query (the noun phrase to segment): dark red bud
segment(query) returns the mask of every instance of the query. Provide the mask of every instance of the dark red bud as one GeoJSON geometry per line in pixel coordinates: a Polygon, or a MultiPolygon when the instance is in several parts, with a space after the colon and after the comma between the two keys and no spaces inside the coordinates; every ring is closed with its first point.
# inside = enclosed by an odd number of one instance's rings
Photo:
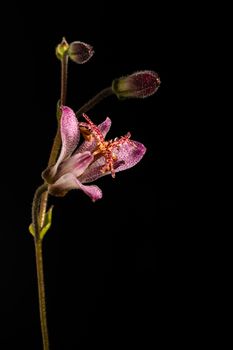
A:
{"type": "Polygon", "coordinates": [[[161,82],[159,77],[156,72],[145,70],[147,71],[140,71],[132,74],[128,76],[122,77],[113,81],[112,86],[112,91],[116,94],[118,98],[122,99],[127,98],[144,98],[150,96],[156,92],[159,87],[161,82]]]}
{"type": "Polygon", "coordinates": [[[68,52],[70,59],[79,64],[81,64],[85,63],[93,56],[94,52],[93,47],[88,44],[79,41],[75,41],[70,44],[68,52]]]}

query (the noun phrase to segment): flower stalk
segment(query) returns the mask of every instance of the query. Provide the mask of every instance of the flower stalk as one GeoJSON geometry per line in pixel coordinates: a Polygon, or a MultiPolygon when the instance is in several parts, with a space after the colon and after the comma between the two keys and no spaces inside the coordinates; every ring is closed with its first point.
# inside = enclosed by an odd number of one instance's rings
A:
{"type": "MultiPolygon", "coordinates": [[[[60,105],[64,105],[66,100],[67,88],[68,66],[68,57],[67,52],[64,52],[60,60],[61,60],[61,86],[60,105]]],[[[60,128],[59,119],[58,117],[58,122],[56,134],[54,140],[51,151],[48,163],[48,167],[49,166],[53,165],[56,161],[57,156],[59,152],[61,145],[61,141],[60,128]]],[[[42,196],[41,200],[40,211],[40,225],[43,226],[45,218],[45,216],[47,208],[48,196],[48,192],[45,192],[42,196]]]]}
{"type": "Polygon", "coordinates": [[[107,97],[108,97],[114,94],[114,93],[111,86],[102,90],[85,104],[76,112],[76,116],[78,117],[82,116],[83,113],[87,113],[90,110],[96,105],[100,102],[107,97]]]}
{"type": "Polygon", "coordinates": [[[130,132],[123,136],[108,140],[106,136],[111,126],[111,119],[107,118],[97,126],[85,113],[105,98],[115,94],[119,99],[132,98],[145,98],[156,92],[160,84],[160,80],[157,73],[150,71],[141,71],[114,80],[111,86],[104,89],[86,103],[75,113],[70,107],[66,106],[68,63],[69,59],[78,64],[86,63],[93,55],[94,51],[91,45],[78,41],[68,44],[64,37],[61,42],[56,48],[56,55],[61,63],[61,91],[57,111],[57,131],[52,146],[47,168],[41,173],[45,183],[37,189],[34,195],[32,207],[32,225],[28,228],[34,237],[37,276],[40,318],[43,346],[43,350],[49,350],[49,338],[46,313],[46,304],[42,245],[43,237],[51,225],[52,206],[47,213],[48,195],[63,197],[71,190],[76,189],[80,190],[91,198],[93,202],[102,198],[102,191],[98,186],[90,184],[102,176],[109,175],[115,178],[116,173],[134,167],[143,157],[147,148],[140,142],[132,140],[130,132]],[[81,135],[84,142],[79,143],[81,135]]]}
{"type": "MultiPolygon", "coordinates": [[[[39,307],[40,313],[41,330],[42,334],[43,344],[43,350],[49,350],[49,339],[47,322],[46,307],[45,287],[43,265],[43,261],[42,240],[40,237],[40,229],[43,227],[47,208],[48,198],[47,184],[45,183],[36,190],[33,201],[32,210],[32,220],[35,234],[34,238],[36,259],[36,263],[38,286],[39,307]]],[[[60,103],[64,104],[66,99],[67,85],[68,57],[66,50],[61,58],[61,90],[60,103]]],[[[48,167],[55,163],[58,154],[61,146],[60,125],[59,120],[58,121],[57,132],[53,143],[48,163],[48,167]]]]}
{"type": "Polygon", "coordinates": [[[36,261],[37,273],[38,293],[39,295],[39,304],[40,316],[41,328],[43,344],[43,349],[45,350],[49,350],[49,343],[48,328],[47,324],[46,305],[45,288],[44,277],[43,262],[42,245],[42,241],[41,239],[37,240],[38,239],[34,238],[35,248],[36,261]]]}
{"type": "Polygon", "coordinates": [[[41,195],[47,190],[47,185],[43,184],[36,190],[33,201],[32,212],[32,223],[34,231],[34,235],[35,253],[36,258],[37,280],[38,285],[39,307],[40,317],[42,337],[43,343],[43,350],[49,350],[49,342],[47,322],[46,311],[45,287],[44,282],[43,262],[42,247],[42,240],[40,236],[41,227],[38,219],[38,215],[41,195]]]}

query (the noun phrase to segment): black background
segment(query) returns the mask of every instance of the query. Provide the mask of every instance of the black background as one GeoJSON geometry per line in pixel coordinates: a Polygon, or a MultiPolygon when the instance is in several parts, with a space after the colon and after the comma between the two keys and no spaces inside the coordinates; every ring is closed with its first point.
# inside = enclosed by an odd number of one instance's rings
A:
{"type": "Polygon", "coordinates": [[[110,137],[120,136],[130,131],[133,138],[145,144],[147,148],[146,156],[136,167],[117,175],[115,181],[110,177],[104,177],[97,182],[103,191],[103,199],[93,204],[81,191],[73,191],[62,199],[50,199],[55,204],[52,229],[48,232],[44,242],[44,256],[49,328],[51,349],[88,349],[94,345],[110,349],[115,346],[148,348],[152,346],[160,349],[174,345],[185,346],[186,338],[191,331],[190,318],[195,303],[191,298],[190,290],[194,288],[188,278],[189,270],[185,263],[185,258],[189,253],[191,242],[179,229],[177,222],[181,210],[178,204],[181,172],[179,152],[182,94],[179,88],[180,67],[185,60],[182,35],[180,30],[182,17],[177,6],[162,6],[144,1],[140,6],[132,3],[103,1],[98,4],[67,2],[63,5],[39,2],[35,4],[11,3],[2,14],[7,24],[3,26],[1,50],[2,54],[2,138],[2,211],[0,243],[1,247],[1,318],[0,339],[1,349],[14,349],[16,344],[19,349],[41,349],[41,342],[37,295],[33,240],[28,231],[32,198],[35,188],[41,184],[40,172],[45,168],[56,127],[55,112],[60,89],[60,76],[59,63],[54,54],[55,47],[64,35],[68,42],[79,40],[90,43],[96,51],[91,61],[84,65],[76,65],[70,61],[67,104],[76,110],[101,89],[109,85],[114,78],[139,70],[150,69],[158,72],[162,82],[160,89],[154,96],[144,100],[131,100],[120,102],[114,97],[109,98],[88,113],[97,124],[109,116],[113,121],[110,137]]]}

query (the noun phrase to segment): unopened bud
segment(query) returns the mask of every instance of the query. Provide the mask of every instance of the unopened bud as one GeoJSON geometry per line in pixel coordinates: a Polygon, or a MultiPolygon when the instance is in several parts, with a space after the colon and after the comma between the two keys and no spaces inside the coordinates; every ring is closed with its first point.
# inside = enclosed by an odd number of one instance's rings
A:
{"type": "Polygon", "coordinates": [[[64,37],[63,38],[60,44],[58,46],[57,44],[56,51],[56,55],[58,59],[62,60],[64,56],[64,54],[66,54],[69,48],[69,45],[64,37]]]}
{"type": "Polygon", "coordinates": [[[144,98],[150,96],[156,92],[159,87],[161,82],[159,77],[156,72],[145,70],[147,71],[140,71],[124,77],[119,78],[114,80],[112,84],[112,89],[119,99],[130,98],[144,98]]]}
{"type": "Polygon", "coordinates": [[[94,52],[93,47],[88,44],[79,41],[75,41],[70,44],[68,52],[70,59],[79,64],[81,64],[85,63],[93,56],[94,52]]]}

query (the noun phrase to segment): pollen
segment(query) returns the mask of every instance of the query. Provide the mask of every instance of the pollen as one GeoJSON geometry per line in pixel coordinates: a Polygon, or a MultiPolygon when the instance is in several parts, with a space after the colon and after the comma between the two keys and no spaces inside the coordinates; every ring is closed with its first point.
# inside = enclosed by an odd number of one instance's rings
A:
{"type": "Polygon", "coordinates": [[[96,142],[96,147],[92,154],[95,156],[103,156],[105,160],[105,164],[102,166],[101,170],[103,173],[110,172],[113,178],[115,178],[115,173],[114,164],[117,160],[117,155],[114,153],[119,151],[121,147],[127,143],[132,145],[136,147],[133,141],[130,140],[131,134],[128,132],[126,135],[119,138],[116,138],[113,140],[106,141],[101,131],[90,119],[86,114],[82,114],[86,122],[79,122],[80,130],[85,139],[89,141],[94,138],[96,142]]]}

